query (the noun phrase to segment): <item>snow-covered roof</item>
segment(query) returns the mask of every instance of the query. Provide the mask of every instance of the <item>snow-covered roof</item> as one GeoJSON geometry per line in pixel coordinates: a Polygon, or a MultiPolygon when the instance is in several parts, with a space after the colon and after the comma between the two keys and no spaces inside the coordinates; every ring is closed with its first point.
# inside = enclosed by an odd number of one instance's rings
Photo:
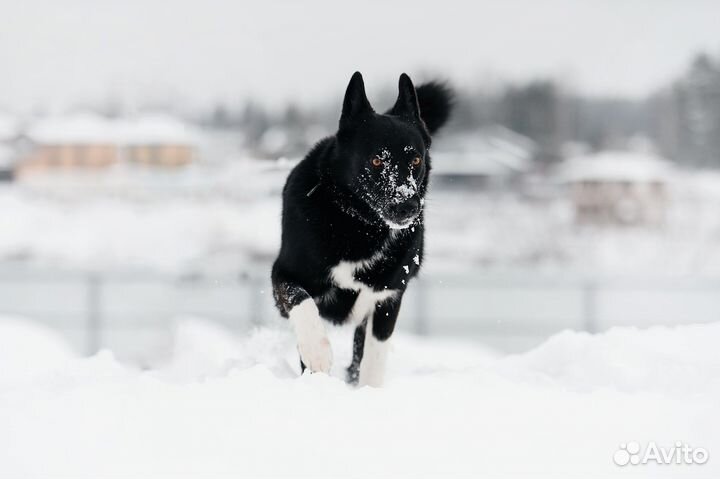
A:
{"type": "Polygon", "coordinates": [[[152,115],[119,119],[111,119],[92,113],[82,113],[68,116],[52,117],[41,120],[34,124],[28,131],[28,137],[39,143],[52,144],[176,144],[191,145],[197,143],[197,134],[192,127],[178,119],[167,115],[152,115]]]}
{"type": "Polygon", "coordinates": [[[98,115],[85,113],[68,116],[49,117],[40,120],[33,124],[28,131],[28,137],[39,143],[52,144],[80,143],[85,144],[104,144],[118,142],[118,133],[112,121],[98,115]]]}
{"type": "Polygon", "coordinates": [[[456,136],[445,140],[439,151],[433,155],[438,160],[433,163],[433,171],[439,174],[495,176],[527,171],[530,167],[535,145],[531,140],[504,127],[496,126],[480,130],[477,134],[456,136]]]}
{"type": "Polygon", "coordinates": [[[279,153],[287,146],[290,139],[287,131],[280,127],[271,127],[265,131],[260,140],[261,148],[265,151],[271,153],[279,153]]]}
{"type": "Polygon", "coordinates": [[[526,171],[529,162],[520,161],[518,158],[510,157],[502,153],[490,152],[489,151],[476,153],[464,152],[439,152],[433,155],[434,160],[433,165],[433,173],[441,175],[484,176],[501,176],[526,171]]]}
{"type": "Polygon", "coordinates": [[[619,182],[663,182],[667,180],[672,171],[672,166],[668,161],[659,156],[648,153],[606,151],[595,154],[580,156],[568,159],[559,168],[559,177],[562,182],[570,183],[584,181],[619,182]]]}
{"type": "Polygon", "coordinates": [[[193,127],[182,121],[174,117],[166,115],[149,115],[130,120],[125,120],[121,122],[120,128],[123,142],[129,144],[185,144],[189,145],[197,143],[197,139],[198,134],[193,127]]]}

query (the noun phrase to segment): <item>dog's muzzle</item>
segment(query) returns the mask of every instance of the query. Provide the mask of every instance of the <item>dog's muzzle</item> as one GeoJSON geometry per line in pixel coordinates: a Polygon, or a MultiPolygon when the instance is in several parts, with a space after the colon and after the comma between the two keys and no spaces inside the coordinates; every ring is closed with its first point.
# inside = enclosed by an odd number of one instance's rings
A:
{"type": "Polygon", "coordinates": [[[419,199],[415,197],[412,197],[400,203],[394,204],[389,206],[385,220],[391,227],[400,229],[409,226],[416,219],[420,212],[421,206],[419,199]]]}

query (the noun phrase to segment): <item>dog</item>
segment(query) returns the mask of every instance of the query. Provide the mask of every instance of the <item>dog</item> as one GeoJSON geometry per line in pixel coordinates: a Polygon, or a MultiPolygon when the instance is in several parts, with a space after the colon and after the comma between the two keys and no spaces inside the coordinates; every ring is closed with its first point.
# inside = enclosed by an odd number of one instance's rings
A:
{"type": "Polygon", "coordinates": [[[407,74],[400,75],[398,98],[390,110],[382,114],[376,113],[367,98],[362,74],[355,72],[347,86],[337,133],[320,141],[290,173],[283,190],[282,235],[280,251],[272,269],[273,296],[280,314],[289,320],[296,336],[302,371],[329,373],[332,362],[332,351],[323,320],[338,324],[355,324],[352,362],[347,369],[347,382],[356,385],[379,386],[383,385],[388,349],[404,294],[410,280],[417,275],[423,261],[424,219],[423,211],[431,165],[430,153],[431,137],[449,118],[453,103],[453,93],[444,83],[430,82],[416,88],[407,74]]]}

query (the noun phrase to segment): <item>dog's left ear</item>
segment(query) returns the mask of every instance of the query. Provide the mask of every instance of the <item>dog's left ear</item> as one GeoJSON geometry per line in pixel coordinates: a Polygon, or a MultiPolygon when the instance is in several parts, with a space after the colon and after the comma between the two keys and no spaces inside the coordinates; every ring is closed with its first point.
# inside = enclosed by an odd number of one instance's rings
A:
{"type": "Polygon", "coordinates": [[[360,72],[355,72],[348,85],[344,99],[342,112],[340,120],[340,128],[352,125],[355,121],[363,119],[374,112],[366,95],[363,78],[360,72]]]}
{"type": "Polygon", "coordinates": [[[403,73],[399,79],[399,94],[395,104],[390,111],[390,114],[402,117],[414,123],[420,123],[421,119],[420,114],[416,91],[414,86],[411,80],[407,74],[403,73]]]}

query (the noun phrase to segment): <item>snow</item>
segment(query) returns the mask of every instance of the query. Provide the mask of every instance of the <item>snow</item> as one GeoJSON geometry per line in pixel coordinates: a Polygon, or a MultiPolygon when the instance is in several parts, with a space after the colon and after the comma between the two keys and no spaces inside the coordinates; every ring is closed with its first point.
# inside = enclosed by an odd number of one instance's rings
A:
{"type": "Polygon", "coordinates": [[[672,173],[671,164],[666,160],[658,156],[647,153],[633,152],[606,151],[598,154],[580,156],[569,159],[560,167],[559,176],[562,182],[602,181],[607,182],[633,182],[637,183],[660,182],[668,182],[672,173]]]}
{"type": "MultiPolygon", "coordinates": [[[[264,258],[268,263],[278,251],[280,234],[280,191],[291,164],[245,160],[222,165],[194,165],[170,175],[114,169],[104,174],[42,177],[17,185],[0,185],[0,215],[4,220],[0,244],[0,260],[24,259],[36,264],[100,270],[140,266],[145,269],[184,273],[189,269],[220,262],[240,268],[251,258],[264,258]]],[[[720,275],[720,215],[720,174],[676,172],[668,186],[668,201],[664,224],[654,228],[579,228],[573,221],[572,205],[566,197],[532,201],[511,193],[458,191],[454,193],[430,188],[425,206],[426,232],[425,271],[502,273],[516,271],[549,274],[630,275],[720,275]]]]}
{"type": "Polygon", "coordinates": [[[285,147],[286,148],[289,142],[288,132],[279,127],[270,127],[263,135],[260,141],[260,146],[262,150],[273,154],[281,153],[285,147]]]}
{"type": "Polygon", "coordinates": [[[76,357],[61,335],[50,329],[35,323],[29,322],[25,318],[3,316],[0,321],[0,363],[4,367],[0,373],[0,381],[7,381],[11,379],[20,379],[28,375],[36,375],[51,371],[64,361],[76,357]]]}
{"type": "Polygon", "coordinates": [[[432,155],[438,160],[433,163],[433,173],[440,175],[465,175],[496,176],[508,175],[526,171],[530,169],[533,152],[536,147],[535,143],[530,139],[499,125],[484,128],[471,135],[457,135],[444,139],[441,148],[432,155]]]}
{"type": "Polygon", "coordinates": [[[194,128],[175,117],[167,115],[153,114],[123,120],[119,125],[121,141],[126,144],[162,144],[185,145],[195,145],[199,140],[200,134],[194,128]]]}
{"type": "MultiPolygon", "coordinates": [[[[241,157],[235,161],[192,165],[175,172],[152,172],[117,166],[99,174],[38,175],[13,185],[0,185],[0,216],[4,219],[0,245],[0,261],[23,260],[42,266],[103,270],[134,268],[184,273],[195,268],[211,269],[222,262],[223,274],[234,265],[236,271],[243,269],[248,261],[260,259],[267,264],[278,251],[280,232],[280,192],[292,162],[254,161],[241,157]]],[[[716,275],[720,274],[720,174],[675,170],[667,183],[667,197],[664,223],[655,227],[577,227],[570,199],[558,192],[538,200],[510,192],[456,190],[452,192],[430,186],[426,203],[425,272],[482,273],[490,274],[512,272],[552,274],[665,276],[670,275],[716,275]]],[[[613,165],[621,161],[622,155],[605,158],[613,165]]]]}
{"type": "Polygon", "coordinates": [[[84,359],[73,358],[49,331],[4,317],[0,322],[3,344],[23,344],[22,348],[1,349],[3,367],[0,371],[0,476],[5,477],[378,477],[716,477],[720,469],[712,454],[720,448],[720,357],[717,353],[720,323],[641,330],[621,327],[599,335],[567,331],[555,336],[538,348],[522,355],[502,356],[464,343],[424,340],[399,334],[394,343],[386,387],[353,389],[338,378],[350,356],[350,330],[333,330],[331,336],[337,360],[330,376],[320,374],[299,376],[293,337],[285,323],[271,324],[242,337],[196,317],[178,321],[173,358],[146,371],[118,362],[108,350],[84,359]],[[669,447],[677,440],[709,450],[711,460],[705,465],[615,466],[611,458],[621,443],[653,441],[669,447]],[[27,369],[28,358],[44,358],[41,369],[27,369]]]}
{"type": "Polygon", "coordinates": [[[278,244],[280,233],[280,204],[276,201],[258,201],[244,206],[219,198],[179,198],[129,201],[124,199],[94,198],[90,202],[83,198],[66,198],[46,197],[29,192],[0,191],[0,213],[6,219],[0,239],[0,259],[26,258],[41,265],[58,265],[86,270],[125,269],[141,269],[165,272],[181,272],[202,262],[211,262],[213,257],[232,252],[238,265],[248,261],[257,254],[272,254],[278,244]],[[251,223],[263,227],[250,228],[251,223]]]}
{"type": "Polygon", "coordinates": [[[77,113],[70,116],[47,117],[33,124],[27,132],[29,138],[39,143],[50,144],[78,143],[89,144],[113,144],[119,139],[111,121],[99,115],[90,113],[77,113]]]}
{"type": "Polygon", "coordinates": [[[424,265],[426,269],[477,272],[479,267],[484,273],[527,272],[605,276],[630,275],[656,277],[688,275],[697,276],[717,276],[720,272],[720,218],[717,214],[720,203],[720,176],[702,172],[692,173],[676,171],[667,189],[668,197],[663,224],[656,227],[580,227],[575,223],[572,204],[565,198],[532,201],[510,193],[480,194],[461,192],[443,194],[430,190],[426,207],[427,255],[424,265]]]}
{"type": "Polygon", "coordinates": [[[97,144],[138,145],[158,144],[193,145],[199,141],[199,133],[190,126],[172,116],[156,114],[150,114],[119,119],[111,119],[92,113],[83,112],[69,115],[46,117],[32,125],[28,131],[28,137],[34,141],[43,144],[97,144]]]}

